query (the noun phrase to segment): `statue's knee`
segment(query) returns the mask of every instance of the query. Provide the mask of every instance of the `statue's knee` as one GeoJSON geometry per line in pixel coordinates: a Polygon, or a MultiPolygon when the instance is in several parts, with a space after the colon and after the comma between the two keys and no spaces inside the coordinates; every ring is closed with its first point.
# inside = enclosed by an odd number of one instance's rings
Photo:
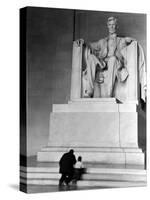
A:
{"type": "Polygon", "coordinates": [[[112,66],[112,69],[117,61],[116,57],[114,56],[113,56],[109,58],[108,63],[107,63],[109,68],[111,68],[112,66]]]}
{"type": "Polygon", "coordinates": [[[111,56],[109,59],[109,61],[114,61],[115,62],[116,61],[116,57],[115,56],[111,56]]]}

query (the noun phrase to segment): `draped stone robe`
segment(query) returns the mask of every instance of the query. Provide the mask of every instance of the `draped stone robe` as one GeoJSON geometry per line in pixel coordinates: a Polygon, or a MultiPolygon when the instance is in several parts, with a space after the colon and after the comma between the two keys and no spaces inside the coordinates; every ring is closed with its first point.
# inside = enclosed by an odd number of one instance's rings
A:
{"type": "MultiPolygon", "coordinates": [[[[130,75],[127,68],[126,64],[127,64],[126,48],[131,40],[130,38],[126,37],[127,38],[116,37],[116,45],[114,55],[108,55],[110,54],[108,46],[108,37],[95,42],[90,44],[90,48],[86,47],[84,54],[84,57],[86,65],[86,69],[83,71],[82,76],[82,96],[85,97],[111,97],[115,96],[115,85],[116,81],[122,83],[120,84],[125,84],[130,75]]],[[[141,84],[141,96],[144,101],[145,101],[145,94],[146,76],[145,63],[143,51],[140,45],[138,45],[139,52],[138,54],[138,58],[139,62],[136,64],[140,65],[138,66],[139,70],[139,80],[141,84]]]]}

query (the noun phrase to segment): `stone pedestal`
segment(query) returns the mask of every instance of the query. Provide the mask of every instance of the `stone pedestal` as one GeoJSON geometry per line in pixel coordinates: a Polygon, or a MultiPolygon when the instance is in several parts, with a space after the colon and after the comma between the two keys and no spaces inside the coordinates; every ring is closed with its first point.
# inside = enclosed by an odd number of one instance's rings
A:
{"type": "Polygon", "coordinates": [[[53,105],[53,109],[50,115],[50,132],[48,146],[43,148],[38,154],[38,161],[45,161],[54,162],[58,162],[63,153],[67,151],[72,147],[75,151],[76,156],[82,155],[84,162],[96,162],[106,164],[129,164],[144,165],[144,155],[141,150],[138,146],[138,138],[139,132],[144,130],[139,128],[138,123],[142,123],[141,126],[145,127],[145,118],[144,114],[138,107],[136,103],[132,102],[121,104],[116,102],[116,99],[112,98],[103,99],[105,98],[98,99],[78,99],[71,101],[66,104],[53,105]]]}

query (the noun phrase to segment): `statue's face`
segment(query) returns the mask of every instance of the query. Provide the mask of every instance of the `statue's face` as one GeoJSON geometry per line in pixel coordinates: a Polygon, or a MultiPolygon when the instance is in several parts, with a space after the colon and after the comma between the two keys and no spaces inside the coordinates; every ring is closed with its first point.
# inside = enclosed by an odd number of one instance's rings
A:
{"type": "Polygon", "coordinates": [[[110,20],[107,24],[108,30],[110,34],[116,33],[116,28],[117,26],[115,21],[113,19],[111,22],[110,20]]]}

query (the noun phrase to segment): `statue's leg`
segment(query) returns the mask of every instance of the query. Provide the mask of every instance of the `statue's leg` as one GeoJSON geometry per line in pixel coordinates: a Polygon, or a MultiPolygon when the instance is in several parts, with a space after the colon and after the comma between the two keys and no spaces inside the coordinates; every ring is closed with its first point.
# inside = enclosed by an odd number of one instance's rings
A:
{"type": "Polygon", "coordinates": [[[107,62],[107,67],[108,67],[107,71],[104,72],[104,84],[103,84],[101,89],[102,93],[103,96],[101,97],[112,97],[113,90],[116,78],[117,69],[119,64],[119,63],[115,56],[113,56],[109,58],[107,62]]]}
{"type": "Polygon", "coordinates": [[[100,92],[98,84],[95,89],[95,79],[96,67],[99,62],[97,58],[95,57],[97,56],[95,56],[91,54],[91,55],[88,56],[87,65],[87,85],[86,83],[87,87],[87,92],[89,95],[90,96],[96,98],[94,97],[100,97],[100,92]],[[95,95],[96,93],[96,96],[95,95]]]}
{"type": "Polygon", "coordinates": [[[94,84],[94,91],[93,98],[100,98],[101,96],[101,84],[95,81],[94,84]]]}

